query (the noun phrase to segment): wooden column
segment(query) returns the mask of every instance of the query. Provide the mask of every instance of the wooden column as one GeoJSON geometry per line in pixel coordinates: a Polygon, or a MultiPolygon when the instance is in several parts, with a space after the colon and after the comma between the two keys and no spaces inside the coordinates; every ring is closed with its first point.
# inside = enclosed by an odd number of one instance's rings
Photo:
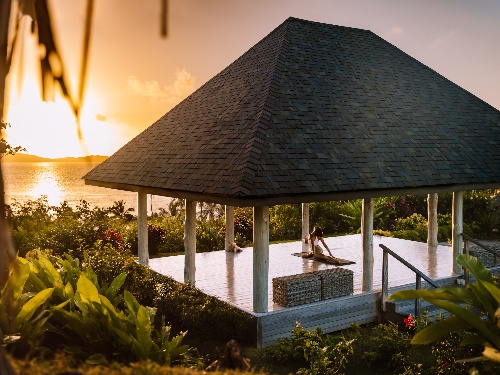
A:
{"type": "Polygon", "coordinates": [[[185,200],[185,208],[186,214],[185,218],[184,237],[185,265],[184,270],[184,281],[189,283],[195,286],[195,273],[196,269],[195,265],[196,247],[196,208],[197,202],[195,201],[185,200]]]}
{"type": "Polygon", "coordinates": [[[256,206],[254,209],[254,218],[253,239],[254,243],[253,252],[253,312],[268,312],[268,288],[269,266],[269,206],[256,206]]]}
{"type": "Polygon", "coordinates": [[[438,228],[437,215],[438,197],[438,193],[428,194],[428,201],[427,199],[428,207],[428,235],[427,242],[428,246],[437,247],[438,245],[438,228]]]}
{"type": "Polygon", "coordinates": [[[373,228],[374,206],[373,198],[363,199],[362,206],[362,221],[361,225],[362,237],[363,259],[362,289],[363,292],[371,292],[373,289],[373,265],[374,261],[373,252],[373,228]]]}
{"type": "Polygon", "coordinates": [[[462,270],[456,261],[457,256],[463,252],[462,245],[463,240],[460,234],[463,230],[463,192],[454,192],[453,195],[452,222],[452,254],[453,258],[452,263],[452,272],[456,274],[461,274],[462,270]]]}
{"type": "Polygon", "coordinates": [[[138,249],[139,263],[141,264],[148,265],[149,260],[148,241],[148,228],[147,205],[147,193],[137,193],[138,233],[138,249]]]}
{"type": "Polygon", "coordinates": [[[226,230],[225,239],[225,250],[228,251],[232,251],[232,247],[231,244],[235,242],[234,229],[234,206],[227,206],[226,204],[225,209],[226,230]]]}
{"type": "Polygon", "coordinates": [[[307,252],[309,249],[309,244],[305,244],[305,239],[309,234],[309,225],[310,227],[309,218],[309,203],[302,203],[302,238],[301,236],[302,242],[302,252],[307,252]]]}

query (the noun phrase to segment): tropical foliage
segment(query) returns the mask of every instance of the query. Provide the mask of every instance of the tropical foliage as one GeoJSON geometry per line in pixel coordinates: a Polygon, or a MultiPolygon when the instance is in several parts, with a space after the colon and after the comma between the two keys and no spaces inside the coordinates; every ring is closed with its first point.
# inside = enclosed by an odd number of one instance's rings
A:
{"type": "Polygon", "coordinates": [[[97,277],[90,266],[81,267],[79,260],[67,255],[65,259],[51,258],[39,252],[36,258],[18,258],[12,265],[9,280],[3,289],[0,298],[1,325],[3,344],[14,346],[13,350],[22,352],[35,342],[34,348],[46,347],[53,351],[63,348],[67,352],[90,363],[101,363],[114,360],[125,362],[148,359],[164,365],[175,363],[185,363],[189,358],[188,347],[181,344],[184,334],[170,338],[170,328],[162,321],[158,330],[153,327],[156,309],[140,305],[129,291],[120,292],[126,278],[126,273],[119,274],[109,285],[105,283],[99,284],[97,277]],[[52,340],[44,339],[46,335],[52,335],[52,340]],[[14,304],[14,309],[8,309],[9,304],[14,304]]]}
{"type": "Polygon", "coordinates": [[[413,344],[429,344],[451,333],[460,332],[466,332],[461,344],[480,344],[484,346],[482,357],[473,359],[478,361],[487,360],[500,363],[500,288],[496,285],[493,277],[489,270],[483,266],[477,258],[463,254],[457,257],[457,263],[469,271],[475,281],[468,283],[467,288],[455,287],[443,287],[432,290],[407,290],[397,292],[391,295],[388,299],[412,299],[421,298],[450,313],[450,317],[430,325],[419,332],[412,339],[413,344]]]}

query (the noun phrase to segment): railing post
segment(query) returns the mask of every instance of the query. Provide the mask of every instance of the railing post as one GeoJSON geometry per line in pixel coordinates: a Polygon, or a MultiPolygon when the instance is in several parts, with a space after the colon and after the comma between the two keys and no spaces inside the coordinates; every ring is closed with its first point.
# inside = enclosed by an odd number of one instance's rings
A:
{"type": "Polygon", "coordinates": [[[384,248],[383,250],[383,254],[382,273],[382,293],[381,297],[382,311],[386,313],[386,300],[388,296],[388,253],[384,248]]]}
{"type": "MultiPolygon", "coordinates": [[[[469,248],[467,239],[463,238],[463,253],[467,255],[469,255],[469,248]]],[[[463,273],[465,282],[468,283],[469,281],[469,272],[467,269],[463,268],[463,273]]]]}
{"type": "MultiPolygon", "coordinates": [[[[418,297],[415,301],[415,318],[417,318],[420,316],[421,310],[421,299],[419,298],[418,297]]],[[[416,275],[416,290],[422,289],[421,288],[421,276],[417,274],[416,275]]]]}

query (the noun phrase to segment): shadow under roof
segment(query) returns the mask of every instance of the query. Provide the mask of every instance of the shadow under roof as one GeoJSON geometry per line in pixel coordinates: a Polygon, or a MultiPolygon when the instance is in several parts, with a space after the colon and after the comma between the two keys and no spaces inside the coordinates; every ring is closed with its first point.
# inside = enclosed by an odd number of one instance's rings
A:
{"type": "Polygon", "coordinates": [[[263,205],[463,190],[500,187],[500,112],[370,31],[289,18],[243,55],[84,177],[86,184],[238,206],[263,205]]]}

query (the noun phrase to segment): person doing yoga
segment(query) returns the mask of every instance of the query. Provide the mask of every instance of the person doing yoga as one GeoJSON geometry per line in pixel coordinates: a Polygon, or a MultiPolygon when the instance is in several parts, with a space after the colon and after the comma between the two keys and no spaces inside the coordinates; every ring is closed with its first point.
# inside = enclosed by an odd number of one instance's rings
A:
{"type": "Polygon", "coordinates": [[[310,234],[306,239],[306,243],[309,242],[311,251],[307,254],[302,257],[308,258],[312,257],[315,259],[322,259],[328,261],[336,261],[337,259],[332,254],[329,248],[325,242],[323,237],[323,233],[321,227],[314,227],[312,232],[310,234]],[[326,249],[331,256],[324,255],[322,247],[319,244],[320,241],[326,249]]]}

